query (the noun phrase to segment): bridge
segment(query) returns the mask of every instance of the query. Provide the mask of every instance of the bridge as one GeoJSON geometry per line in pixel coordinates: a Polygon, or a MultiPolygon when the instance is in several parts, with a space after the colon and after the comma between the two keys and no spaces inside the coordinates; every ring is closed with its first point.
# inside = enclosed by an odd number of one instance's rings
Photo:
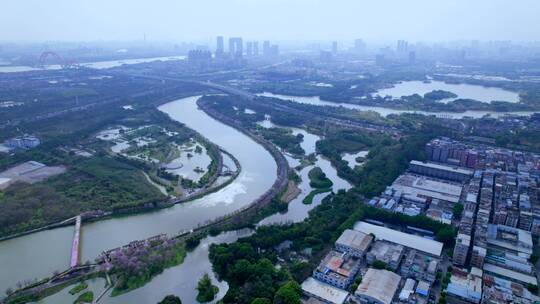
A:
{"type": "Polygon", "coordinates": [[[75,217],[75,229],[72,243],[71,252],[70,267],[72,268],[78,266],[79,262],[80,254],[79,249],[80,251],[80,236],[82,219],[81,215],[79,215],[75,217]]]}

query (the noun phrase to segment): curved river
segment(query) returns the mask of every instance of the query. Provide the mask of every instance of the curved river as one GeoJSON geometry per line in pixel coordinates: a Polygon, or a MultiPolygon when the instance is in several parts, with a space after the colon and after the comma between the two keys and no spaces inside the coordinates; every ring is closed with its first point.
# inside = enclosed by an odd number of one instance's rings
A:
{"type": "MultiPolygon", "coordinates": [[[[226,293],[228,289],[227,282],[217,280],[208,257],[210,244],[229,243],[234,242],[243,237],[251,235],[254,231],[248,228],[239,230],[224,232],[216,236],[208,236],[202,239],[200,244],[192,251],[187,254],[186,258],[182,264],[166,269],[140,288],[115,297],[110,297],[111,291],[106,291],[99,303],[109,304],[132,303],[155,303],[161,300],[166,294],[174,294],[180,297],[185,303],[195,303],[197,294],[196,287],[198,279],[206,273],[210,275],[214,285],[218,286],[219,292],[211,303],[217,303],[226,293]]],[[[299,186],[301,193],[289,203],[287,211],[271,215],[259,222],[258,225],[266,225],[279,224],[303,221],[307,217],[310,210],[319,205],[328,193],[319,194],[315,196],[312,203],[307,205],[301,201],[312,189],[309,185],[308,171],[315,166],[319,166],[334,183],[333,188],[334,192],[340,189],[348,189],[352,186],[346,181],[338,177],[335,168],[331,166],[329,161],[317,155],[316,163],[303,168],[299,173],[303,178],[299,186]]],[[[74,283],[57,293],[38,302],[44,304],[69,303],[73,302],[77,296],[67,292],[78,283],[74,283]]],[[[304,136],[301,145],[307,154],[316,153],[316,143],[321,137],[298,128],[292,128],[293,134],[300,134],[304,136]]],[[[96,296],[102,293],[105,289],[105,280],[101,278],[87,280],[89,290],[93,291],[96,296]]],[[[291,166],[295,167],[301,164],[299,160],[288,155],[285,155],[291,166]]],[[[272,124],[269,119],[259,124],[264,127],[279,127],[272,124]]]]}
{"type": "MultiPolygon", "coordinates": [[[[234,182],[219,191],[193,201],[153,212],[109,219],[82,225],[81,261],[92,260],[104,250],[111,249],[138,239],[142,239],[161,233],[175,234],[181,231],[190,229],[215,218],[235,211],[250,203],[271,187],[276,177],[277,166],[271,155],[261,146],[242,133],[213,119],[197,108],[196,101],[199,96],[180,99],[163,105],[158,108],[174,119],[183,123],[195,130],[213,142],[223,147],[238,159],[242,167],[242,172],[234,182]]],[[[15,286],[16,282],[36,278],[41,278],[51,275],[53,271],[66,269],[69,265],[73,226],[44,231],[22,237],[0,242],[0,264],[2,268],[0,272],[0,290],[15,286]]]]}

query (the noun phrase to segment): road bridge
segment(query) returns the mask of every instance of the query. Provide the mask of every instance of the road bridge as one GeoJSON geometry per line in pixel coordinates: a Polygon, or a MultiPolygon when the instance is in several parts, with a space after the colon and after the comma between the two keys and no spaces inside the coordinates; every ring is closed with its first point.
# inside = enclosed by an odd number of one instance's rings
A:
{"type": "Polygon", "coordinates": [[[70,267],[74,267],[78,266],[79,262],[80,254],[79,252],[80,248],[80,236],[82,219],[81,215],[77,215],[75,219],[75,228],[71,251],[70,267]]]}

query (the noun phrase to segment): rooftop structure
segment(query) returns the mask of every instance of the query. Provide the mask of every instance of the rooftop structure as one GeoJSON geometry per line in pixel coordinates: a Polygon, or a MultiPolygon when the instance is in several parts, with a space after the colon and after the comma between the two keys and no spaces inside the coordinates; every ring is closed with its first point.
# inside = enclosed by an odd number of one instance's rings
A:
{"type": "Polygon", "coordinates": [[[410,174],[404,174],[397,178],[394,182],[391,187],[398,191],[401,191],[403,195],[408,195],[416,197],[427,197],[446,201],[454,203],[458,203],[462,190],[462,186],[457,184],[436,180],[422,176],[410,174]]]}
{"type": "Polygon", "coordinates": [[[473,171],[468,169],[434,163],[424,162],[412,160],[409,165],[409,170],[415,173],[430,176],[437,178],[445,179],[454,181],[463,182],[471,178],[473,174],[473,171]]]}
{"type": "Polygon", "coordinates": [[[540,301],[540,298],[529,291],[521,284],[517,283],[501,278],[485,274],[483,275],[483,302],[493,304],[519,303],[524,304],[531,304],[540,301]]]}
{"type": "Polygon", "coordinates": [[[333,304],[341,304],[345,302],[348,297],[349,293],[348,292],[325,283],[319,281],[311,277],[310,277],[304,281],[301,286],[302,289],[305,294],[318,300],[324,303],[333,304]]]}
{"type": "Polygon", "coordinates": [[[33,148],[37,146],[41,143],[39,139],[36,136],[26,134],[21,136],[9,139],[4,142],[4,146],[8,147],[10,149],[29,149],[33,148]]]}
{"type": "Polygon", "coordinates": [[[466,270],[455,268],[452,270],[452,274],[447,288],[447,292],[448,296],[455,297],[461,300],[473,303],[480,303],[481,299],[482,291],[482,271],[477,268],[473,267],[470,274],[466,270]]]}
{"type": "Polygon", "coordinates": [[[456,265],[464,266],[465,265],[470,246],[471,240],[471,236],[466,234],[458,233],[453,253],[453,263],[456,265]]]}
{"type": "Polygon", "coordinates": [[[367,254],[366,259],[369,264],[372,264],[376,261],[381,261],[385,263],[390,269],[396,270],[400,263],[404,253],[404,247],[401,245],[386,241],[380,241],[380,240],[373,243],[371,250],[367,254]]]}
{"type": "Polygon", "coordinates": [[[335,245],[338,250],[343,252],[347,252],[357,257],[363,257],[373,239],[373,235],[366,234],[355,230],[347,229],[342,234],[337,240],[335,245]]]}
{"type": "Polygon", "coordinates": [[[323,282],[330,284],[339,288],[345,289],[353,282],[354,278],[358,271],[360,266],[360,260],[357,258],[349,254],[331,250],[321,262],[317,268],[313,271],[313,277],[323,282]]]}
{"type": "Polygon", "coordinates": [[[488,246],[496,249],[500,249],[507,250],[514,254],[523,254],[530,256],[532,253],[533,246],[531,233],[527,231],[502,225],[488,224],[487,239],[488,246]]]}
{"type": "Polygon", "coordinates": [[[442,243],[415,235],[405,233],[388,228],[367,223],[367,222],[360,221],[355,224],[354,229],[363,233],[375,235],[376,239],[385,240],[424,252],[435,257],[440,257],[442,251],[443,245],[442,243]]]}
{"type": "Polygon", "coordinates": [[[364,276],[361,283],[355,292],[355,295],[360,303],[390,304],[395,295],[401,280],[400,276],[392,272],[385,270],[377,270],[370,267],[364,276]]]}
{"type": "Polygon", "coordinates": [[[490,274],[498,276],[508,280],[525,284],[539,285],[538,284],[536,277],[519,272],[504,268],[498,266],[493,264],[485,263],[483,269],[486,274],[490,274]]]}
{"type": "Polygon", "coordinates": [[[415,280],[408,278],[405,283],[401,291],[400,290],[399,299],[401,301],[406,302],[410,301],[411,297],[414,293],[414,291],[416,284],[415,280]]]}
{"type": "Polygon", "coordinates": [[[438,269],[439,265],[439,260],[423,253],[413,249],[408,252],[405,256],[401,266],[401,273],[404,277],[408,277],[413,278],[417,280],[423,280],[432,283],[436,280],[436,273],[438,269]]]}

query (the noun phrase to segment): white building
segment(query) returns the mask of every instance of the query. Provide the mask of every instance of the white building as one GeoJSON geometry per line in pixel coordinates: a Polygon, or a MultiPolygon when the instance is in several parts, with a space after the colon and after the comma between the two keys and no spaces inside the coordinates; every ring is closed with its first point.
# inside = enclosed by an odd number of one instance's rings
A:
{"type": "Polygon", "coordinates": [[[304,294],[309,297],[312,297],[324,303],[331,304],[344,304],[350,294],[348,292],[325,283],[319,281],[311,277],[310,277],[304,281],[301,286],[304,294]]]}
{"type": "Polygon", "coordinates": [[[381,226],[374,225],[363,221],[358,221],[355,225],[353,229],[368,234],[374,234],[377,240],[385,240],[411,248],[423,252],[432,256],[440,258],[442,252],[443,244],[440,242],[429,239],[419,236],[402,232],[381,226]]]}

